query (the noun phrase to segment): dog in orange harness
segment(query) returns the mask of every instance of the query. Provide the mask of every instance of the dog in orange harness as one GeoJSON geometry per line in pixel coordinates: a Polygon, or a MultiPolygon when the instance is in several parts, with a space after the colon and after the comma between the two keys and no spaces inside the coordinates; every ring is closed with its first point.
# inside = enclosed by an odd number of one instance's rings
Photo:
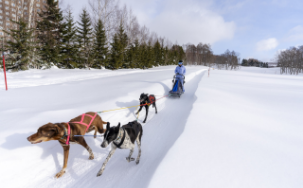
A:
{"type": "Polygon", "coordinates": [[[143,106],[145,107],[146,111],[145,119],[144,119],[143,123],[146,123],[146,120],[148,115],[149,105],[152,105],[155,109],[155,113],[157,114],[156,98],[155,95],[150,95],[143,93],[140,96],[139,100],[140,102],[140,107],[136,114],[137,114],[142,110],[143,106]]]}
{"type": "Polygon", "coordinates": [[[82,145],[89,153],[89,159],[91,160],[95,158],[91,149],[87,144],[83,137],[75,137],[72,135],[83,135],[91,131],[95,130],[94,137],[96,138],[97,131],[101,134],[105,132],[105,129],[103,128],[103,124],[107,124],[107,122],[104,122],[98,114],[94,112],[88,112],[70,120],[68,123],[49,123],[44,125],[40,127],[36,133],[28,137],[27,140],[33,144],[36,144],[53,140],[58,140],[63,148],[64,152],[64,163],[63,167],[61,171],[54,176],[59,179],[66,171],[69,152],[70,147],[70,143],[74,143],[82,145]]]}

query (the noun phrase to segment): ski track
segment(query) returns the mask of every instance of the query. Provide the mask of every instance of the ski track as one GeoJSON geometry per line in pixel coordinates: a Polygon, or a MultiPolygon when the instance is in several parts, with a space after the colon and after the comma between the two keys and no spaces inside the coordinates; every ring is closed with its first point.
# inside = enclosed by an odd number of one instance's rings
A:
{"type": "MultiPolygon", "coordinates": [[[[88,152],[80,145],[71,145],[67,171],[64,176],[58,179],[54,179],[54,175],[61,170],[63,161],[63,152],[61,146],[56,142],[48,142],[35,145],[30,145],[25,139],[40,126],[48,122],[64,122],[87,111],[95,111],[112,109],[129,106],[137,105],[140,93],[145,92],[155,94],[157,98],[167,93],[171,89],[172,67],[165,70],[155,70],[140,72],[141,71],[106,77],[90,79],[85,81],[60,84],[37,87],[31,87],[30,91],[25,88],[19,88],[6,95],[17,100],[8,106],[0,108],[1,124],[11,125],[7,127],[1,127],[4,136],[0,139],[0,150],[10,151],[10,155],[2,157],[2,161],[8,161],[3,166],[7,173],[0,172],[5,175],[0,185],[11,185],[11,187],[39,187],[43,188],[54,187],[93,187],[97,186],[108,187],[147,187],[155,171],[167,152],[182,133],[186,122],[196,98],[195,92],[206,70],[200,67],[188,67],[185,86],[186,92],[181,98],[169,99],[165,98],[157,101],[158,114],[155,114],[155,108],[150,108],[147,124],[143,124],[142,151],[141,160],[138,165],[133,162],[128,163],[125,159],[130,150],[117,150],[108,163],[102,176],[97,178],[96,175],[111,148],[101,149],[100,145],[103,138],[86,138],[87,143],[93,149],[95,160],[88,160],[88,152]],[[40,105],[44,99],[42,95],[48,92],[57,96],[40,105]],[[26,96],[39,91],[37,96],[26,99],[16,97],[21,93],[26,96]],[[23,105],[22,100],[30,100],[32,106],[23,105]],[[20,177],[20,181],[11,183],[12,177],[20,177]],[[25,158],[13,155],[24,151],[25,158]],[[127,82],[133,81],[132,88],[127,88],[127,82]],[[18,119],[9,118],[14,113],[18,114],[18,119]],[[71,89],[74,85],[78,85],[79,91],[71,89]],[[24,169],[15,170],[22,163],[24,169]],[[150,76],[158,72],[156,77],[150,76]],[[14,131],[11,126],[18,128],[14,131]],[[59,104],[64,101],[64,106],[59,104]],[[112,83],[118,83],[116,87],[112,83]],[[20,119],[24,125],[20,125],[20,119]],[[108,80],[112,82],[106,84],[108,80]],[[40,89],[45,90],[40,93],[40,89]],[[175,110],[181,108],[183,110],[175,110]]],[[[115,126],[120,122],[124,124],[135,119],[135,107],[130,109],[100,114],[103,120],[111,122],[111,126],[115,126]]],[[[145,115],[145,108],[140,113],[139,123],[141,123],[145,115]]],[[[136,147],[132,157],[136,157],[138,151],[136,147]]]]}

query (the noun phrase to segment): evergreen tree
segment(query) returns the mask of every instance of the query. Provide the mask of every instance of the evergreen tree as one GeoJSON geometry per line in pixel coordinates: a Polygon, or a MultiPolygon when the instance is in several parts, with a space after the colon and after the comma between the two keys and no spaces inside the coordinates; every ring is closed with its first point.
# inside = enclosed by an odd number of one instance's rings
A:
{"type": "Polygon", "coordinates": [[[147,47],[145,43],[142,43],[139,48],[138,50],[139,54],[138,54],[140,59],[138,63],[139,67],[137,68],[143,69],[147,68],[148,64],[147,59],[148,59],[147,55],[148,57],[147,52],[147,47]]]}
{"type": "Polygon", "coordinates": [[[80,16],[81,19],[80,22],[78,22],[79,27],[77,29],[77,35],[79,47],[79,51],[78,60],[80,64],[80,67],[88,67],[88,68],[92,67],[94,63],[94,59],[93,46],[92,37],[93,31],[90,17],[86,9],[83,9],[83,11],[81,15],[80,16]]]}
{"type": "Polygon", "coordinates": [[[140,47],[139,40],[137,39],[135,39],[134,44],[131,46],[130,51],[130,68],[138,68],[140,67],[139,62],[140,64],[140,55],[141,57],[140,51],[140,47]]]}
{"type": "Polygon", "coordinates": [[[155,63],[153,64],[156,66],[160,65],[162,62],[162,57],[161,46],[158,40],[157,40],[155,44],[154,45],[153,50],[155,63]]]}
{"type": "Polygon", "coordinates": [[[126,56],[127,56],[126,54],[128,42],[128,37],[123,27],[122,21],[121,21],[119,26],[118,35],[117,34],[119,42],[121,46],[122,60],[122,64],[121,66],[125,67],[129,67],[129,62],[126,61],[126,56]]]}
{"type": "Polygon", "coordinates": [[[247,59],[243,59],[241,65],[242,66],[248,66],[248,60],[247,59]]]}
{"type": "Polygon", "coordinates": [[[155,65],[155,57],[153,49],[153,47],[152,47],[150,42],[149,42],[146,48],[146,67],[148,68],[152,68],[153,65],[155,65]]]}
{"type": "Polygon", "coordinates": [[[111,44],[112,48],[111,49],[111,58],[109,68],[112,69],[116,69],[130,67],[129,62],[127,62],[127,47],[128,39],[127,35],[124,30],[122,23],[122,21],[119,26],[119,30],[118,31],[114,36],[113,41],[111,44]]]}
{"type": "Polygon", "coordinates": [[[108,66],[109,69],[118,69],[122,66],[123,62],[122,44],[121,44],[117,34],[115,34],[113,38],[113,42],[111,44],[111,55],[110,64],[108,66]]]}
{"type": "Polygon", "coordinates": [[[13,65],[12,69],[23,70],[28,69],[29,64],[30,60],[29,57],[31,50],[33,50],[31,42],[33,30],[27,27],[27,23],[22,20],[24,19],[20,19],[17,22],[13,20],[11,20],[16,27],[16,29],[9,29],[9,31],[3,31],[7,34],[13,39],[8,41],[7,42],[7,46],[6,44],[7,49],[11,51],[12,55],[11,56],[12,61],[14,61],[14,65],[13,65]]]}
{"type": "Polygon", "coordinates": [[[43,59],[44,60],[58,64],[61,60],[60,56],[62,36],[63,31],[64,27],[65,27],[63,23],[62,24],[63,18],[62,12],[60,9],[58,5],[58,1],[54,0],[47,0],[46,3],[46,8],[42,13],[38,13],[39,17],[40,15],[41,21],[37,22],[37,29],[39,44],[40,53],[43,59]]]}
{"type": "Polygon", "coordinates": [[[98,66],[102,66],[106,67],[107,66],[106,61],[107,61],[108,49],[106,46],[106,37],[104,27],[102,21],[99,19],[95,27],[94,32],[95,33],[94,48],[95,58],[96,64],[94,65],[98,66]]]}
{"type": "Polygon", "coordinates": [[[77,68],[77,63],[76,65],[75,58],[76,60],[75,54],[77,54],[76,37],[76,30],[75,25],[72,14],[71,9],[70,11],[69,9],[68,14],[65,18],[65,27],[63,33],[63,37],[62,54],[63,66],[66,68],[77,68]]]}

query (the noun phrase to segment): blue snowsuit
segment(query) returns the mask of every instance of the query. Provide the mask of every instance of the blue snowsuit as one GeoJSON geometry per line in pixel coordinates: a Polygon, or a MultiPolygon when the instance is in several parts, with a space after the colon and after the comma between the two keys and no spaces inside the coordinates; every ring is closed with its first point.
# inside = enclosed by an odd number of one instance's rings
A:
{"type": "Polygon", "coordinates": [[[184,77],[186,73],[186,69],[183,64],[180,68],[180,66],[177,66],[175,70],[175,74],[177,74],[176,76],[176,80],[179,80],[180,81],[182,86],[183,92],[185,92],[185,91],[183,83],[183,77],[184,77]]]}

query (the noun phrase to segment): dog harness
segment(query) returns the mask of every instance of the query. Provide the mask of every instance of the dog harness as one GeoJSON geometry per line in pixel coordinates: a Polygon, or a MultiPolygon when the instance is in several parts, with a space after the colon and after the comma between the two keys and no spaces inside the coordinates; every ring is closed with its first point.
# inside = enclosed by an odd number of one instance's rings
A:
{"type": "MultiPolygon", "coordinates": [[[[117,144],[114,142],[113,142],[116,147],[119,148],[120,148],[123,143],[125,139],[125,134],[126,136],[125,131],[125,130],[122,126],[122,128],[124,132],[122,133],[124,133],[122,137],[121,142],[118,144],[117,144]]],[[[120,138],[119,136],[118,139],[115,140],[121,139],[120,138]]]]}
{"type": "Polygon", "coordinates": [[[149,98],[150,104],[156,103],[155,102],[155,97],[152,95],[150,95],[149,98]]]}
{"type": "Polygon", "coordinates": [[[79,122],[70,122],[73,123],[77,123],[83,125],[87,126],[86,127],[86,131],[84,132],[86,132],[92,123],[95,118],[97,114],[96,112],[94,116],[92,116],[88,114],[82,114],[81,121],[79,122]],[[89,116],[91,119],[90,123],[88,124],[87,124],[83,122],[85,117],[85,116],[89,116]]]}
{"type": "MultiPolygon", "coordinates": [[[[77,123],[83,125],[87,126],[86,127],[86,129],[85,134],[86,132],[92,123],[95,118],[97,114],[96,112],[94,116],[92,116],[88,114],[82,114],[81,121],[79,122],[68,122],[67,125],[68,129],[67,130],[67,134],[66,134],[62,137],[67,136],[66,141],[66,145],[69,145],[70,135],[70,127],[69,123],[77,123]],[[85,117],[86,116],[87,116],[91,118],[91,120],[89,124],[87,124],[83,122],[85,117]]],[[[65,131],[66,133],[66,130],[65,131]]],[[[125,139],[125,136],[124,137],[125,139]]],[[[124,142],[124,139],[123,140],[124,142]]]]}

